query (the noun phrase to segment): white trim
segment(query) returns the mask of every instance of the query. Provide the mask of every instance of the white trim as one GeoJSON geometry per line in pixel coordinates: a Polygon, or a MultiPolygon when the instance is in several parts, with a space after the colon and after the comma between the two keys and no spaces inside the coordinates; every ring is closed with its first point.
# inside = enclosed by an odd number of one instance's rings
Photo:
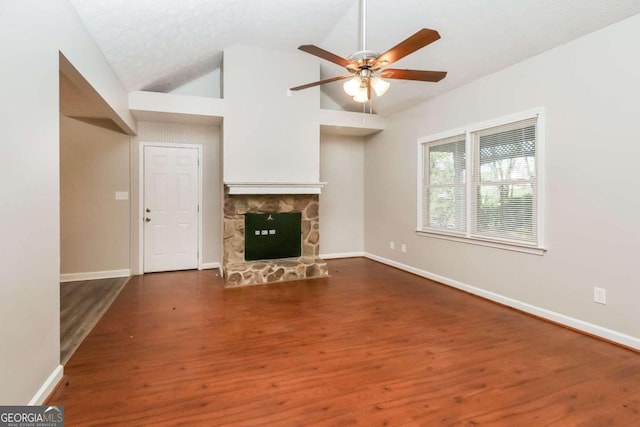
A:
{"type": "Polygon", "coordinates": [[[198,253],[197,255],[198,269],[202,269],[203,261],[202,262],[203,246],[203,215],[202,213],[204,208],[203,201],[203,168],[204,162],[203,153],[203,149],[202,145],[198,145],[194,144],[198,151],[198,253]]]}
{"type": "Polygon", "coordinates": [[[471,145],[471,141],[472,135],[470,131],[466,131],[465,136],[465,143],[466,163],[465,165],[467,173],[465,179],[465,228],[464,233],[466,238],[470,234],[472,227],[472,215],[470,215],[472,209],[472,205],[474,202],[472,197],[472,193],[469,189],[471,184],[469,182],[473,177],[475,165],[472,157],[472,153],[467,153],[467,152],[471,145]]]}
{"type": "Polygon", "coordinates": [[[203,172],[204,160],[202,155],[203,151],[203,147],[199,144],[179,143],[169,143],[145,141],[139,141],[138,170],[138,208],[139,212],[138,221],[138,264],[140,273],[144,275],[144,227],[143,223],[144,213],[144,147],[149,146],[198,149],[198,202],[199,206],[198,213],[198,252],[197,261],[198,269],[203,269],[202,257],[203,233],[203,217],[202,213],[203,209],[203,172]]]}
{"type": "Polygon", "coordinates": [[[544,107],[531,108],[532,109],[489,120],[465,126],[465,130],[471,133],[478,131],[519,121],[530,119],[544,114],[544,107]]]}
{"type": "Polygon", "coordinates": [[[454,129],[427,136],[418,138],[418,145],[422,145],[431,142],[452,137],[466,135],[467,133],[467,127],[462,127],[460,128],[454,129]]]}
{"type": "Polygon", "coordinates": [[[362,252],[346,252],[344,253],[320,254],[320,257],[324,259],[336,259],[347,258],[364,257],[366,253],[362,252]]]}
{"type": "Polygon", "coordinates": [[[545,144],[546,140],[545,137],[546,133],[545,112],[541,107],[538,112],[536,135],[536,185],[537,222],[536,226],[538,229],[538,245],[542,247],[546,245],[545,231],[546,221],[546,210],[545,206],[546,194],[545,180],[546,181],[545,159],[547,151],[545,144]]]}
{"type": "Polygon", "coordinates": [[[640,350],[640,338],[632,336],[594,324],[543,308],[539,307],[489,291],[433,273],[368,253],[364,253],[366,258],[391,266],[449,286],[516,309],[521,311],[607,340],[638,350],[640,350]]]}
{"type": "Polygon", "coordinates": [[[417,211],[416,223],[418,229],[422,229],[425,225],[423,221],[424,203],[425,203],[423,199],[424,195],[424,158],[425,142],[427,141],[422,141],[422,139],[418,139],[417,144],[418,151],[417,160],[418,164],[417,165],[417,211]]]}
{"type": "Polygon", "coordinates": [[[321,194],[321,190],[327,182],[224,182],[229,191],[228,194],[233,195],[270,194],[321,194]]]}
{"type": "Polygon", "coordinates": [[[220,263],[218,262],[214,262],[210,263],[203,263],[201,264],[199,269],[201,270],[208,269],[219,269],[220,267],[220,263]]]}
{"type": "Polygon", "coordinates": [[[42,385],[38,391],[28,403],[29,406],[42,405],[51,393],[63,378],[64,367],[62,365],[58,365],[42,385]]]}
{"type": "Polygon", "coordinates": [[[440,231],[416,230],[416,233],[421,236],[429,237],[452,241],[477,245],[482,246],[495,248],[537,255],[543,255],[547,250],[546,248],[533,246],[527,246],[522,244],[505,241],[494,241],[482,238],[468,237],[464,235],[459,235],[447,234],[440,231]]]}
{"type": "Polygon", "coordinates": [[[111,278],[115,278],[128,277],[132,275],[130,269],[123,269],[121,270],[100,271],[94,272],[90,272],[70,273],[60,274],[60,282],[67,282],[89,280],[93,280],[111,278]]]}
{"type": "Polygon", "coordinates": [[[138,270],[140,274],[144,274],[144,226],[143,222],[144,214],[144,159],[144,143],[139,140],[138,167],[138,207],[137,205],[138,215],[131,220],[137,221],[138,237],[138,270]]]}

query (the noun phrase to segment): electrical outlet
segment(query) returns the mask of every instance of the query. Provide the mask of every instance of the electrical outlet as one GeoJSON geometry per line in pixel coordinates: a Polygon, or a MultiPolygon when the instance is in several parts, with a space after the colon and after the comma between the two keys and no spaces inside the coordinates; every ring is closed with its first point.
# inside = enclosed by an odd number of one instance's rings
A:
{"type": "Polygon", "coordinates": [[[596,287],[593,288],[594,294],[594,302],[597,303],[602,304],[606,304],[606,290],[602,288],[596,287]]]}
{"type": "Polygon", "coordinates": [[[389,248],[393,250],[394,248],[395,250],[395,245],[394,241],[390,241],[389,244],[389,248]]]}
{"type": "Polygon", "coordinates": [[[404,253],[408,252],[407,251],[406,244],[402,244],[401,247],[401,251],[404,253]]]}

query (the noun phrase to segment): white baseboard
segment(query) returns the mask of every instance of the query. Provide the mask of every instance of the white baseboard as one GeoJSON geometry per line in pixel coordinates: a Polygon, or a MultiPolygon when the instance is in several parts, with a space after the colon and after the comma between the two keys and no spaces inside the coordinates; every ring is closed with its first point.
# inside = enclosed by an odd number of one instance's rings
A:
{"type": "Polygon", "coordinates": [[[320,254],[320,258],[327,259],[334,259],[347,258],[362,257],[366,256],[364,252],[347,252],[345,253],[340,253],[324,254],[320,254]]]}
{"type": "Polygon", "coordinates": [[[58,365],[43,384],[28,404],[30,406],[38,405],[42,405],[63,377],[63,369],[64,369],[62,365],[58,365]]]}
{"type": "Polygon", "coordinates": [[[120,270],[101,271],[93,272],[72,273],[60,274],[60,282],[66,282],[88,280],[93,280],[109,278],[113,278],[128,277],[131,275],[131,271],[128,269],[124,269],[120,270]]]}
{"type": "Polygon", "coordinates": [[[199,269],[201,270],[208,269],[216,269],[220,268],[220,263],[218,262],[214,262],[212,263],[202,263],[199,269]]]}
{"type": "Polygon", "coordinates": [[[567,316],[563,314],[539,307],[464,283],[436,274],[365,252],[364,256],[370,259],[420,276],[464,291],[481,297],[516,309],[553,322],[602,338],[640,351],[640,338],[621,333],[601,326],[567,316]]]}

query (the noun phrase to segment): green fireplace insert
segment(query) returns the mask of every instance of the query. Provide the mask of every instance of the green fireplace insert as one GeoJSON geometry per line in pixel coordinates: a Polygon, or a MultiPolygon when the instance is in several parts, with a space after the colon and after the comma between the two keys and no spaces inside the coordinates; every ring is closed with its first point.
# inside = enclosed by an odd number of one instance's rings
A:
{"type": "Polygon", "coordinates": [[[301,256],[301,212],[291,212],[289,213],[245,213],[245,260],[250,261],[266,259],[273,259],[299,257],[301,256]]]}

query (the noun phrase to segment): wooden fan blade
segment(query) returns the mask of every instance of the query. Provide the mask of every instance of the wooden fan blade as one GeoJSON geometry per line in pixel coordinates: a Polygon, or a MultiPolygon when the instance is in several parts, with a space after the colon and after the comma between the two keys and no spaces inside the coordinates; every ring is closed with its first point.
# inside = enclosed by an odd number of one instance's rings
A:
{"type": "Polygon", "coordinates": [[[402,58],[434,42],[440,38],[439,33],[435,30],[423,28],[408,38],[379,56],[374,62],[373,67],[383,67],[388,66],[402,58]]]}
{"type": "Polygon", "coordinates": [[[291,91],[296,91],[328,83],[349,78],[353,76],[350,74],[348,75],[338,76],[318,81],[311,83],[290,88],[291,91]]]}
{"type": "Polygon", "coordinates": [[[437,82],[441,80],[447,76],[447,72],[439,71],[413,70],[403,69],[385,69],[381,74],[381,78],[392,79],[411,80],[433,82],[437,82]]]}
{"type": "Polygon", "coordinates": [[[301,45],[298,49],[334,63],[341,66],[346,67],[352,62],[348,60],[325,50],[316,46],[312,45],[301,45]]]}

